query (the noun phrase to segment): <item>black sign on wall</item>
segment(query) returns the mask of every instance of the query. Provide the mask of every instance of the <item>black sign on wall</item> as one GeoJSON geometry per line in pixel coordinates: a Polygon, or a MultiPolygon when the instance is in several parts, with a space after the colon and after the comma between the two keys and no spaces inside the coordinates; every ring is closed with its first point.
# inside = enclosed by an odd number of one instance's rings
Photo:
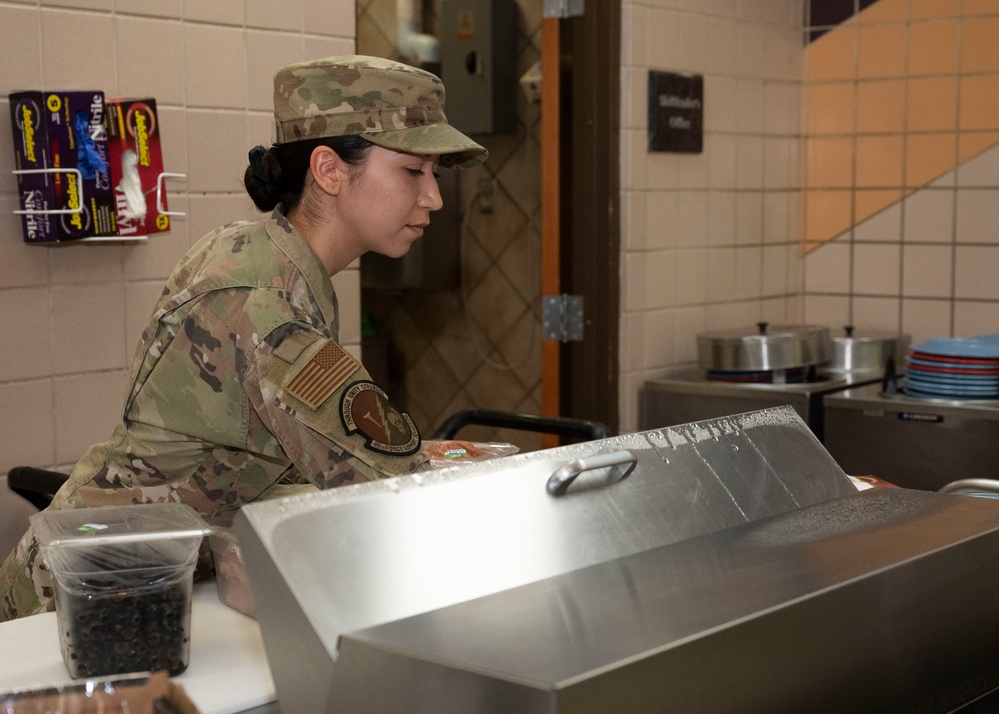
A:
{"type": "Polygon", "coordinates": [[[649,151],[692,153],[701,153],[703,149],[703,76],[657,71],[651,70],[649,74],[648,119],[649,151]]]}

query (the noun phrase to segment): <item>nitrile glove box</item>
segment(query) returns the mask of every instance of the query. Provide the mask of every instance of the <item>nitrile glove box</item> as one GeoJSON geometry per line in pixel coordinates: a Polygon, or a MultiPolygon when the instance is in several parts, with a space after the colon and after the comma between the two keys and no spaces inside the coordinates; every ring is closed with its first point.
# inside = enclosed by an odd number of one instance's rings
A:
{"type": "Polygon", "coordinates": [[[18,197],[21,210],[30,212],[21,216],[25,243],[46,243],[100,236],[115,236],[118,231],[104,120],[105,102],[102,90],[49,92],[29,91],[11,93],[9,98],[12,124],[18,197]]]}
{"type": "Polygon", "coordinates": [[[114,98],[106,101],[106,118],[109,159],[117,210],[118,232],[122,237],[143,236],[170,230],[170,224],[165,189],[160,183],[163,172],[163,161],[156,103],[154,98],[114,98]]]}

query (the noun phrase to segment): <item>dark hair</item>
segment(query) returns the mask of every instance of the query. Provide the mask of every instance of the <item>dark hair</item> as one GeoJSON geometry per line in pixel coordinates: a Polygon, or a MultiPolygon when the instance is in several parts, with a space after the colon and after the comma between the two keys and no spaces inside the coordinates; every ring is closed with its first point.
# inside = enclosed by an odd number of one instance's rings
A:
{"type": "Polygon", "coordinates": [[[330,147],[351,167],[363,164],[369,151],[373,145],[358,135],[343,136],[299,141],[273,145],[268,149],[258,145],[249,151],[249,164],[244,174],[244,187],[258,209],[264,212],[271,212],[278,203],[282,203],[287,211],[296,208],[302,199],[306,178],[309,173],[311,154],[316,147],[322,145],[330,147]]]}

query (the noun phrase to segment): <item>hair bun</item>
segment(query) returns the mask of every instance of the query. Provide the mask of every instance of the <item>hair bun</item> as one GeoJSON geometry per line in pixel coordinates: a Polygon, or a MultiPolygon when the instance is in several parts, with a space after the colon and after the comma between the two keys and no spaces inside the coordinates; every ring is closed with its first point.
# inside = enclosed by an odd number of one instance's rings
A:
{"type": "Polygon", "coordinates": [[[248,193],[258,208],[263,211],[271,211],[280,201],[280,192],[281,174],[280,163],[273,155],[273,149],[266,149],[258,144],[248,152],[249,163],[244,176],[244,184],[248,193]]]}

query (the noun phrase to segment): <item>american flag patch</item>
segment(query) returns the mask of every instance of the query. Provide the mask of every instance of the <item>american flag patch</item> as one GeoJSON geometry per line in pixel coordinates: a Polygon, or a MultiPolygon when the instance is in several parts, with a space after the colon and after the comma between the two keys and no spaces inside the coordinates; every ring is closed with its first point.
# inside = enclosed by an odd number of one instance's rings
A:
{"type": "Polygon", "coordinates": [[[285,391],[291,394],[312,408],[318,408],[352,374],[359,368],[360,364],[332,340],[328,340],[324,346],[304,365],[292,377],[285,387],[285,391]]]}

